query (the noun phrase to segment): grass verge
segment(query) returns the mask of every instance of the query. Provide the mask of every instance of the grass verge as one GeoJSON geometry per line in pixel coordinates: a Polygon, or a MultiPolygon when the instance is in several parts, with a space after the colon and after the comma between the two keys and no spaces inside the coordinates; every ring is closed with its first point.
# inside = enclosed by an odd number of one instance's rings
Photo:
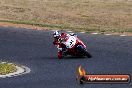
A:
{"type": "Polygon", "coordinates": [[[5,75],[11,73],[16,72],[17,68],[16,70],[15,64],[4,63],[0,63],[0,75],[5,75]]]}
{"type": "Polygon", "coordinates": [[[29,20],[0,20],[0,22],[7,22],[15,24],[23,24],[35,26],[41,27],[45,27],[51,29],[55,29],[66,30],[70,30],[78,32],[84,31],[87,32],[97,32],[104,33],[108,32],[113,33],[126,33],[124,32],[132,33],[132,29],[130,28],[125,29],[111,28],[107,28],[93,27],[92,28],[86,27],[80,27],[76,26],[72,27],[74,26],[70,27],[72,26],[60,25],[46,24],[39,23],[35,23],[29,20]]]}
{"type": "Polygon", "coordinates": [[[68,29],[66,28],[72,29],[72,27],[70,27],[62,25],[57,25],[45,24],[35,23],[31,21],[27,20],[0,20],[0,22],[7,22],[17,24],[24,24],[36,26],[43,27],[55,28],[62,29],[68,29]]]}

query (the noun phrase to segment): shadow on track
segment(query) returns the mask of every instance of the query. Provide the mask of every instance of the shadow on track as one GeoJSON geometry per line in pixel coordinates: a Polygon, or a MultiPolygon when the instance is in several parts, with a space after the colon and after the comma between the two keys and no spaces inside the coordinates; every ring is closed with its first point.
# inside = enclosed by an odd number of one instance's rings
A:
{"type": "MultiPolygon", "coordinates": [[[[82,56],[66,56],[61,59],[89,59],[89,58],[82,56]]],[[[58,57],[57,59],[59,59],[58,57]]]]}

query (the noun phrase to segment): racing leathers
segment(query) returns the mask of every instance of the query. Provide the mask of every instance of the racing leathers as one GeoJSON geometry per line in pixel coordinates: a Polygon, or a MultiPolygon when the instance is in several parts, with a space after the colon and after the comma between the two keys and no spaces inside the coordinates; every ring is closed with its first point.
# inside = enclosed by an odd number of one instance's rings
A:
{"type": "Polygon", "coordinates": [[[66,46],[63,44],[65,41],[64,41],[66,37],[69,37],[69,36],[75,36],[75,34],[74,33],[67,34],[67,33],[61,33],[60,36],[58,38],[54,38],[53,44],[57,47],[58,50],[57,54],[59,59],[61,59],[63,57],[63,55],[66,55],[67,52],[67,49],[66,46]],[[62,43],[63,42],[63,43],[62,43]]]}

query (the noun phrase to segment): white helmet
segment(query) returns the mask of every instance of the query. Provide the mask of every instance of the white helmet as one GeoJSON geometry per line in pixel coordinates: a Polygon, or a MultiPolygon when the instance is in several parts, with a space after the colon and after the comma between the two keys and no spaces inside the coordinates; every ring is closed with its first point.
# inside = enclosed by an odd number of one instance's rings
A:
{"type": "Polygon", "coordinates": [[[59,31],[55,31],[53,34],[54,39],[55,38],[60,37],[60,32],[59,31]]]}

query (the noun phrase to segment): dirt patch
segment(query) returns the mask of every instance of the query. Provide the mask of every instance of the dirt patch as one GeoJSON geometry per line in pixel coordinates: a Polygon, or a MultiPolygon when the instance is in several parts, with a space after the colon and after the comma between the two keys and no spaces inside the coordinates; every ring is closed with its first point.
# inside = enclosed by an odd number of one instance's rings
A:
{"type": "Polygon", "coordinates": [[[40,30],[49,30],[49,28],[44,27],[40,27],[31,25],[21,24],[17,24],[5,22],[0,22],[0,26],[4,27],[8,27],[12,26],[10,27],[23,28],[31,29],[40,30]]]}

